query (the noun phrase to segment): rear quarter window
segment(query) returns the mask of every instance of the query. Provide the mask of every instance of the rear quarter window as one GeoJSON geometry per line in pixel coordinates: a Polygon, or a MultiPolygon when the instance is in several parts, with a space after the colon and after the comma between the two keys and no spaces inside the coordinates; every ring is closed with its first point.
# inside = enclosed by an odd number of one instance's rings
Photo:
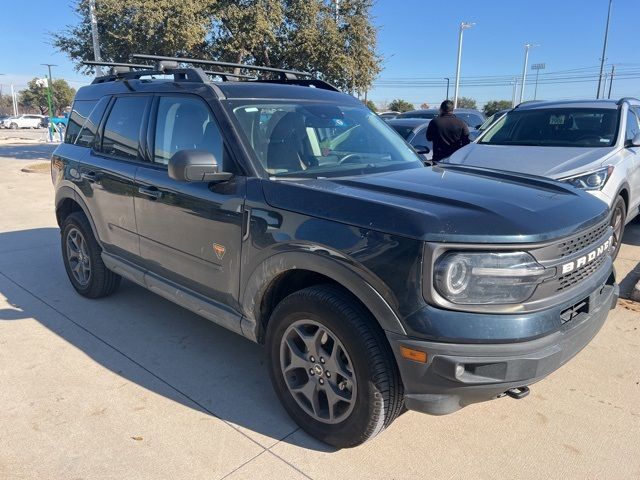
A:
{"type": "Polygon", "coordinates": [[[75,141],[75,145],[86,147],[93,147],[97,135],[100,122],[110,98],[109,96],[101,98],[91,111],[89,115],[77,136],[75,141]]]}
{"type": "Polygon", "coordinates": [[[72,111],[69,117],[64,143],[75,144],[78,137],[78,135],[90,113],[94,108],[98,100],[76,100],[73,105],[72,111]]]}

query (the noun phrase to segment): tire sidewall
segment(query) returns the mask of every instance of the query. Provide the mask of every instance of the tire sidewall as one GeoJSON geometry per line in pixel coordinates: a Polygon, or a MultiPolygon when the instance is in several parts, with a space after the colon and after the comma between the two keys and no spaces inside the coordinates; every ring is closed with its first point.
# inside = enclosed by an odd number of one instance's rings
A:
{"type": "Polygon", "coordinates": [[[367,431],[371,428],[372,417],[379,416],[374,421],[380,422],[380,429],[383,423],[385,415],[383,398],[373,380],[374,374],[370,367],[367,353],[360,339],[349,325],[344,313],[327,304],[320,303],[317,299],[304,301],[299,297],[284,299],[276,309],[269,323],[266,341],[269,373],[278,397],[291,417],[306,431],[313,436],[333,445],[349,446],[362,441],[344,441],[348,438],[366,438],[367,431]],[[296,321],[302,319],[312,320],[325,326],[333,332],[343,344],[352,362],[357,385],[356,400],[352,411],[346,419],[336,424],[329,424],[313,419],[299,406],[286,385],[280,363],[280,341],[289,326],[296,321]]]}
{"type": "Polygon", "coordinates": [[[613,226],[612,222],[614,221],[617,211],[620,210],[622,214],[622,218],[621,220],[622,224],[620,234],[620,238],[618,238],[613,255],[613,259],[615,260],[620,250],[625,229],[626,213],[626,205],[622,197],[618,196],[612,208],[611,213],[610,225],[613,226]]]}

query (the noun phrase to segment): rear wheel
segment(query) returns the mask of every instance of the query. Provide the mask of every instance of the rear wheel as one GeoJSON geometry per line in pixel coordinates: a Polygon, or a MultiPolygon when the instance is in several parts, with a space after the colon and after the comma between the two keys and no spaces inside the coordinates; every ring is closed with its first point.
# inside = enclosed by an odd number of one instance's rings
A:
{"type": "Polygon", "coordinates": [[[11,123],[9,128],[14,130],[18,128],[18,125],[15,123],[11,123]]]}
{"type": "Polygon", "coordinates": [[[278,304],[269,322],[266,343],[270,374],[275,390],[288,413],[306,432],[322,441],[339,448],[356,446],[372,438],[389,425],[401,412],[403,404],[403,390],[395,360],[385,337],[367,311],[349,294],[334,286],[322,285],[304,289],[288,296],[278,304]]]}
{"type": "Polygon", "coordinates": [[[618,196],[613,206],[610,223],[613,229],[613,258],[616,258],[620,249],[625,228],[626,210],[626,205],[624,199],[620,196],[618,196]]]}
{"type": "Polygon", "coordinates": [[[99,298],[112,294],[119,286],[122,277],[107,269],[102,260],[101,255],[102,250],[95,238],[87,218],[82,212],[73,212],[65,219],[61,228],[61,243],[63,260],[67,274],[73,286],[79,294],[91,298],[99,298]]]}

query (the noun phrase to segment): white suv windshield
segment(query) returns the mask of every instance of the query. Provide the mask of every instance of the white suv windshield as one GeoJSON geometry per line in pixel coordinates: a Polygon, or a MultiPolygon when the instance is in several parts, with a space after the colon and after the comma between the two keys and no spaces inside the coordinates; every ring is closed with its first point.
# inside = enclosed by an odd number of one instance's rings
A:
{"type": "Polygon", "coordinates": [[[619,113],[617,109],[579,108],[554,108],[549,109],[515,110],[509,112],[488,129],[486,133],[478,142],[482,144],[578,147],[609,147],[615,144],[618,125],[618,117],[619,113]]]}
{"type": "Polygon", "coordinates": [[[273,177],[310,177],[345,176],[421,167],[422,163],[413,150],[382,120],[367,108],[332,104],[299,102],[295,103],[240,103],[230,102],[231,109],[251,147],[265,170],[273,177]]]}

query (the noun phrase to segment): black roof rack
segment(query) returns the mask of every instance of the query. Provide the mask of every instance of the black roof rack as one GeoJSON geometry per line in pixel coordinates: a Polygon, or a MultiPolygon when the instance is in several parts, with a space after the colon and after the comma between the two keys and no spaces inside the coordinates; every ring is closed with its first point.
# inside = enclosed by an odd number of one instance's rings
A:
{"type": "Polygon", "coordinates": [[[225,81],[230,81],[243,79],[248,80],[257,80],[257,77],[255,76],[240,74],[236,74],[228,72],[205,70],[204,73],[208,75],[217,76],[221,77],[225,81]]]}
{"type": "Polygon", "coordinates": [[[254,70],[260,72],[264,72],[277,73],[282,80],[296,80],[299,76],[308,77],[312,77],[312,73],[277,68],[245,64],[225,62],[212,60],[177,57],[173,57],[142,54],[133,54],[132,58],[157,61],[173,61],[183,63],[187,63],[199,65],[209,65],[221,67],[237,68],[250,70],[254,70]]]}
{"type": "Polygon", "coordinates": [[[176,81],[186,81],[202,83],[206,83],[210,80],[200,68],[178,68],[178,63],[173,61],[159,61],[154,65],[114,62],[83,61],[83,64],[91,66],[106,66],[111,67],[110,74],[96,77],[91,84],[101,83],[118,80],[122,80],[137,79],[144,76],[163,75],[173,75],[176,81]]]}

